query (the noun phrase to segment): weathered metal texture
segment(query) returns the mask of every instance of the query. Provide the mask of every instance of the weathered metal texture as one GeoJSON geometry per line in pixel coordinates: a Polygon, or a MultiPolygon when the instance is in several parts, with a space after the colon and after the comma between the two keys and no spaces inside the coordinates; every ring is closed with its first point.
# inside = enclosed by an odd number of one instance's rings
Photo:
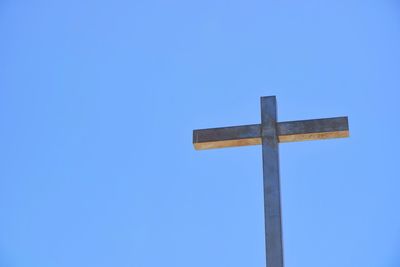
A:
{"type": "Polygon", "coordinates": [[[232,127],[217,128],[198,130],[193,130],[193,144],[196,149],[205,149],[238,146],[262,144],[263,164],[264,196],[265,228],[266,252],[266,259],[267,267],[284,267],[283,256],[282,227],[281,212],[280,186],[279,167],[279,142],[288,142],[334,138],[349,137],[348,117],[344,117],[310,120],[283,122],[278,123],[277,118],[276,97],[261,97],[261,124],[256,124],[232,127]]]}
{"type": "Polygon", "coordinates": [[[279,142],[292,142],[299,141],[316,140],[334,138],[340,138],[349,137],[348,117],[337,117],[335,118],[319,119],[284,122],[278,123],[278,130],[279,142]]]}
{"type": "MultiPolygon", "coordinates": [[[[277,133],[279,142],[289,142],[338,138],[349,137],[348,117],[338,117],[333,118],[281,122],[277,123],[277,133]]],[[[238,146],[255,145],[261,144],[261,124],[254,124],[250,125],[195,130],[193,132],[193,142],[195,149],[199,150],[206,149],[230,147],[238,146]]]]}
{"type": "Polygon", "coordinates": [[[279,148],[277,128],[277,118],[276,97],[261,97],[261,115],[262,121],[261,126],[263,170],[264,192],[264,205],[265,227],[266,259],[267,267],[284,267],[283,256],[282,225],[281,218],[280,180],[279,167],[279,148]]]}
{"type": "Polygon", "coordinates": [[[215,128],[199,130],[193,130],[193,142],[195,149],[199,150],[203,149],[220,148],[226,147],[239,146],[254,145],[261,144],[261,130],[259,124],[255,124],[251,125],[239,126],[231,127],[215,128]]]}

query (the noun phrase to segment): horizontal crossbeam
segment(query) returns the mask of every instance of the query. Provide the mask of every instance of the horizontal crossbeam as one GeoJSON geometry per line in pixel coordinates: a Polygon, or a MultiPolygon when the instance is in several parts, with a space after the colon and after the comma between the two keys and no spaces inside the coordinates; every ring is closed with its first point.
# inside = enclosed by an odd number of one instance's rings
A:
{"type": "MultiPolygon", "coordinates": [[[[334,118],[281,122],[277,122],[277,133],[279,142],[290,142],[336,138],[343,138],[349,136],[348,117],[338,117],[334,118]]],[[[193,132],[193,143],[196,150],[219,148],[252,145],[259,145],[262,141],[261,124],[255,124],[251,125],[195,130],[193,132]]]]}

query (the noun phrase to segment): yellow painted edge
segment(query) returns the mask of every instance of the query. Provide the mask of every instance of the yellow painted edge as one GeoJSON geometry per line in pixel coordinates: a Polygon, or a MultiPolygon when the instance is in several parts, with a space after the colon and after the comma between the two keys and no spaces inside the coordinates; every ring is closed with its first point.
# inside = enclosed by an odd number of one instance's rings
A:
{"type": "Polygon", "coordinates": [[[217,148],[233,147],[244,146],[253,145],[257,145],[261,144],[261,138],[248,138],[246,139],[228,140],[222,141],[208,142],[194,143],[194,146],[196,150],[212,149],[217,148]]]}
{"type": "Polygon", "coordinates": [[[282,143],[286,142],[290,142],[307,141],[325,139],[338,138],[342,138],[349,137],[349,131],[347,130],[345,131],[326,132],[314,133],[304,134],[286,135],[282,135],[278,136],[278,140],[282,143]]]}
{"type": "MultiPolygon", "coordinates": [[[[318,140],[325,139],[338,138],[342,138],[349,137],[349,131],[344,131],[327,132],[315,133],[304,134],[286,135],[281,135],[277,137],[280,143],[292,142],[305,141],[318,140]]],[[[248,138],[246,139],[228,140],[222,141],[208,142],[194,143],[194,148],[197,150],[213,149],[218,148],[233,147],[255,145],[261,145],[261,138],[248,138]]]]}

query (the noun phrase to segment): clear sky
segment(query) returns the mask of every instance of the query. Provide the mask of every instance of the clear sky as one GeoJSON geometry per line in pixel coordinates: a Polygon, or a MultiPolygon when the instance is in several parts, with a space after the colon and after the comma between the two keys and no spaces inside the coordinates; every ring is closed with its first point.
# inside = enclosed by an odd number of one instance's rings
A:
{"type": "Polygon", "coordinates": [[[287,267],[400,267],[400,176],[399,172],[400,130],[400,5],[398,1],[339,0],[325,1],[152,1],[96,1],[92,0],[36,1],[2,0],[0,6],[0,267],[110,267],[245,267],[265,267],[261,150],[259,146],[195,152],[192,145],[192,129],[260,123],[259,96],[277,95],[280,121],[343,116],[349,116],[351,137],[347,139],[281,144],[280,151],[285,263],[287,267]]]}

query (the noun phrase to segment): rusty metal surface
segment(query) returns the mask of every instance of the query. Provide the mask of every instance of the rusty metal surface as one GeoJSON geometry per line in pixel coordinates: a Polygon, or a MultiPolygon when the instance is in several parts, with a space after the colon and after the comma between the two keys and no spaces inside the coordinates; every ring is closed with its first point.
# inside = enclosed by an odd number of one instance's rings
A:
{"type": "Polygon", "coordinates": [[[282,225],[281,218],[280,180],[279,167],[279,148],[277,130],[277,122],[276,97],[261,97],[261,115],[262,121],[261,125],[262,147],[263,176],[264,188],[264,205],[265,227],[266,257],[267,267],[284,267],[283,256],[282,225]]]}
{"type": "MultiPolygon", "coordinates": [[[[335,118],[331,118],[308,120],[281,122],[277,123],[278,142],[289,142],[338,138],[349,137],[348,117],[337,117],[335,118]]],[[[215,128],[196,130],[193,131],[193,143],[195,148],[199,150],[204,149],[219,148],[236,146],[255,145],[261,144],[261,124],[253,124],[240,126],[215,128]]]]}

